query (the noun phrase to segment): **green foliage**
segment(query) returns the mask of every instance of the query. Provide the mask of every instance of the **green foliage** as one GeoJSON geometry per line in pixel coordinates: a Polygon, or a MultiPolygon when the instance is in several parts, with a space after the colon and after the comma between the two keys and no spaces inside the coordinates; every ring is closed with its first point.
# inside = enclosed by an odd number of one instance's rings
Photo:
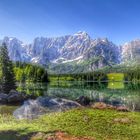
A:
{"type": "Polygon", "coordinates": [[[93,64],[97,65],[98,61],[103,58],[99,57],[94,57],[96,58],[91,58],[88,60],[84,60],[79,62],[77,61],[70,62],[64,63],[50,64],[49,69],[49,73],[65,74],[72,74],[81,73],[85,73],[90,70],[92,70],[92,66],[93,64]]]}
{"type": "Polygon", "coordinates": [[[0,71],[1,78],[0,76],[1,80],[2,90],[3,92],[8,94],[11,89],[16,89],[16,84],[15,75],[13,69],[13,65],[9,58],[8,54],[8,50],[6,45],[4,43],[0,48],[0,69],[1,73],[0,71]]]}
{"type": "Polygon", "coordinates": [[[70,74],[58,74],[60,75],[55,74],[57,75],[53,74],[49,75],[50,79],[50,81],[55,81],[53,80],[60,81],[94,81],[99,82],[108,80],[107,79],[107,75],[105,73],[101,72],[90,72],[88,73],[84,73],[70,74]]]}
{"type": "Polygon", "coordinates": [[[15,66],[14,69],[15,74],[16,76],[16,80],[19,82],[26,82],[24,81],[33,82],[48,82],[48,77],[47,70],[46,70],[42,67],[37,65],[29,64],[20,62],[16,62],[14,66],[15,66]]]}
{"type": "Polygon", "coordinates": [[[125,81],[140,82],[140,65],[138,64],[129,65],[123,64],[119,64],[121,65],[107,66],[105,67],[97,70],[95,71],[84,73],[80,72],[76,73],[58,74],[50,74],[50,80],[58,80],[77,81],[75,80],[82,81],[92,81],[101,82],[111,80],[112,75],[114,77],[114,81],[125,81]]]}
{"type": "Polygon", "coordinates": [[[134,64],[132,63],[131,65],[125,64],[116,65],[112,67],[106,67],[102,69],[98,70],[101,72],[103,72],[107,74],[110,73],[123,73],[124,75],[124,79],[125,81],[140,82],[140,64],[138,63],[134,63],[134,64]]]}

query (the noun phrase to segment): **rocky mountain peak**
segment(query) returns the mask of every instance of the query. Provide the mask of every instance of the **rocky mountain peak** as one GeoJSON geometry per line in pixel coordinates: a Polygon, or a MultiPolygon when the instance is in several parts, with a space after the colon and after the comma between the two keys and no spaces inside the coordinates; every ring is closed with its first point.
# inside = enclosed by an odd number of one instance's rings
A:
{"type": "Polygon", "coordinates": [[[127,62],[132,60],[133,61],[138,61],[136,62],[140,61],[140,39],[137,39],[130,42],[126,43],[122,46],[122,52],[123,62],[127,62]]]}
{"type": "Polygon", "coordinates": [[[79,31],[73,35],[78,35],[87,36],[88,35],[87,32],[83,31],[79,31]]]}
{"type": "Polygon", "coordinates": [[[87,33],[83,31],[79,31],[73,35],[68,35],[60,37],[39,37],[35,38],[31,44],[23,44],[23,42],[15,38],[11,37],[6,37],[1,41],[0,42],[4,42],[7,44],[10,58],[14,61],[24,61],[28,62],[37,63],[41,65],[43,65],[54,64],[52,65],[61,64],[80,64],[84,66],[88,62],[90,62],[90,69],[93,70],[109,65],[113,65],[118,64],[121,62],[121,55],[123,58],[123,60],[129,60],[138,58],[140,55],[140,40],[138,39],[123,45],[121,49],[116,45],[110,41],[106,38],[102,38],[92,39],[87,33]],[[80,63],[84,62],[84,65],[80,63]]]}

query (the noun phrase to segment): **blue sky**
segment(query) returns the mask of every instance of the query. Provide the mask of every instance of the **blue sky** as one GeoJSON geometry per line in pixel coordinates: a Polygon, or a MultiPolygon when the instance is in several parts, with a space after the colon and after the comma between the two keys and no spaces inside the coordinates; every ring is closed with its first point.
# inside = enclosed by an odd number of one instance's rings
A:
{"type": "Polygon", "coordinates": [[[16,37],[23,41],[27,43],[32,42],[33,39],[38,36],[44,36],[44,37],[48,36],[52,37],[65,35],[68,34],[73,34],[79,31],[86,31],[93,38],[102,37],[106,37],[110,40],[117,44],[122,44],[126,42],[130,41],[134,39],[140,38],[140,0],[0,0],[0,36],[1,40],[4,36],[16,37]]]}

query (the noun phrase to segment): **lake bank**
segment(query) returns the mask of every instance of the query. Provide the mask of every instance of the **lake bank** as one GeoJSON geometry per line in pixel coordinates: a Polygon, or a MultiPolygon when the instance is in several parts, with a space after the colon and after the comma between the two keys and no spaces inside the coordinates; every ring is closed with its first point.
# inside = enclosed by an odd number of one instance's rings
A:
{"type": "MultiPolygon", "coordinates": [[[[36,132],[36,133],[41,132],[46,134],[49,133],[53,133],[57,131],[67,132],[70,136],[81,137],[89,137],[98,140],[109,140],[107,139],[116,140],[139,140],[140,138],[140,121],[139,119],[140,113],[136,112],[119,112],[115,110],[106,109],[104,110],[100,110],[87,107],[85,108],[72,109],[72,110],[60,113],[54,113],[47,115],[45,115],[37,119],[33,120],[25,120],[21,121],[17,120],[12,116],[8,115],[0,115],[0,131],[6,134],[6,131],[16,132],[19,137],[26,135],[26,136],[36,132]]],[[[4,134],[0,135],[4,138],[4,134]]]]}

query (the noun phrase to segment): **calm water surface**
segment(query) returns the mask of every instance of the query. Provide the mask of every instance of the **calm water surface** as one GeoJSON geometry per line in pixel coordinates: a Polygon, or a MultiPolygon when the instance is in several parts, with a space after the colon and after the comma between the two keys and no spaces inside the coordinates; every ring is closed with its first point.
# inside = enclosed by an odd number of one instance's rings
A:
{"type": "MultiPolygon", "coordinates": [[[[64,98],[72,100],[74,100],[80,96],[85,95],[83,96],[87,96],[92,100],[93,104],[95,102],[104,102],[112,105],[119,106],[121,105],[124,106],[128,107],[130,110],[135,111],[140,111],[140,84],[133,84],[130,82],[126,83],[120,82],[98,83],[89,82],[83,83],[85,82],[70,82],[64,81],[62,82],[51,82],[50,84],[40,83],[33,83],[23,84],[19,84],[18,89],[18,90],[22,92],[26,92],[27,94],[31,94],[35,96],[44,96],[57,97],[64,98]]],[[[18,107],[16,106],[0,106],[0,114],[10,113],[10,114],[18,107]]]]}
{"type": "Polygon", "coordinates": [[[126,83],[120,82],[98,83],[88,82],[71,82],[63,81],[61,82],[53,82],[48,85],[46,84],[41,83],[33,84],[34,83],[26,84],[20,84],[18,90],[23,91],[24,91],[28,94],[33,94],[36,96],[47,96],[64,98],[72,100],[74,100],[80,96],[85,95],[83,96],[88,96],[92,101],[93,102],[98,102],[98,101],[107,103],[113,105],[119,106],[120,105],[127,106],[130,110],[135,111],[140,111],[140,84],[133,84],[130,82],[126,83]]]}

